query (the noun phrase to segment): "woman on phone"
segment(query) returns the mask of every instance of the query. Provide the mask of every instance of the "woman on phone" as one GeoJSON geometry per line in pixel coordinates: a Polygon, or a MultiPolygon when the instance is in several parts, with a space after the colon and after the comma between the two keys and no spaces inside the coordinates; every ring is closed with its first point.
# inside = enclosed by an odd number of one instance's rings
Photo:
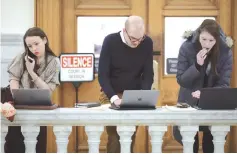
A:
{"type": "MultiPolygon", "coordinates": [[[[181,45],[178,58],[177,73],[176,77],[180,88],[178,99],[178,103],[187,103],[192,106],[196,106],[201,94],[200,89],[207,87],[216,87],[221,88],[230,86],[230,82],[232,70],[232,62],[233,60],[231,48],[227,45],[225,36],[222,31],[220,27],[215,20],[207,19],[202,22],[202,23],[197,30],[193,32],[190,36],[188,36],[186,41],[181,45]]],[[[198,130],[203,131],[203,143],[202,141],[203,152],[208,153],[214,152],[214,146],[212,142],[213,137],[211,133],[207,126],[201,126],[198,130]]],[[[182,144],[182,137],[176,125],[173,129],[175,139],[182,144]]],[[[194,152],[198,152],[199,145],[198,144],[198,132],[195,137],[194,152]]]]}
{"type": "MultiPolygon", "coordinates": [[[[30,88],[49,89],[52,93],[59,84],[59,77],[60,63],[58,59],[50,48],[48,38],[45,33],[39,27],[34,27],[27,30],[23,38],[24,45],[25,51],[21,54],[15,57],[10,64],[8,68],[10,87],[11,91],[13,89],[25,88],[29,89],[30,88]]],[[[16,137],[12,135],[17,134],[23,138],[20,131],[19,127],[11,127],[8,134],[9,136],[9,144],[7,144],[7,152],[25,152],[25,148],[21,146],[22,147],[17,148],[9,147],[14,145],[16,137]]],[[[39,142],[41,137],[44,141],[43,147],[38,144],[37,143],[36,152],[40,152],[42,153],[46,152],[46,127],[40,127],[39,142]]],[[[17,142],[15,145],[18,145],[17,142]]]]}

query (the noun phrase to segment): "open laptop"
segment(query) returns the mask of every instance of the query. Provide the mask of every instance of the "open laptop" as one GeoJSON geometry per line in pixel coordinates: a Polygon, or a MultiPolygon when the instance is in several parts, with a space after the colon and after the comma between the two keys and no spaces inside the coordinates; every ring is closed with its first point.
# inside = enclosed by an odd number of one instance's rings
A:
{"type": "Polygon", "coordinates": [[[205,88],[201,90],[201,93],[199,101],[197,107],[202,110],[232,110],[237,109],[237,88],[205,88]]]}
{"type": "Polygon", "coordinates": [[[12,89],[14,103],[17,105],[30,105],[35,106],[33,105],[42,106],[50,106],[52,105],[50,95],[50,91],[47,89],[12,89]]]}
{"type": "Polygon", "coordinates": [[[122,102],[119,108],[114,106],[110,107],[113,109],[120,110],[151,110],[156,109],[156,106],[160,92],[157,90],[126,90],[123,92],[122,101],[122,102]]]}

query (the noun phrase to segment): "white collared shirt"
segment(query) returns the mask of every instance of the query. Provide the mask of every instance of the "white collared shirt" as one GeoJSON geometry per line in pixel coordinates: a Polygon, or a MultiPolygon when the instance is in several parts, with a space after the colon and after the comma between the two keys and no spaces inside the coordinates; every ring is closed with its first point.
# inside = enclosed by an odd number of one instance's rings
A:
{"type": "Polygon", "coordinates": [[[125,39],[124,35],[123,30],[121,30],[120,35],[123,42],[123,43],[127,44],[125,40],[125,39]]]}

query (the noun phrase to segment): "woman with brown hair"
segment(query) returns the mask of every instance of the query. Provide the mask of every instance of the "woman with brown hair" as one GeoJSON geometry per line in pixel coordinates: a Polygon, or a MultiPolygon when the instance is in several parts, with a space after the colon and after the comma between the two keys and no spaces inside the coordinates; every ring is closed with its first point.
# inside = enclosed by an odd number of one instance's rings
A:
{"type": "MultiPolygon", "coordinates": [[[[233,60],[231,48],[227,45],[225,36],[223,32],[218,24],[215,20],[207,19],[202,22],[202,23],[197,30],[187,37],[187,40],[181,45],[178,58],[177,73],[176,77],[180,88],[178,99],[179,103],[183,102],[187,103],[192,106],[196,106],[201,94],[200,89],[208,87],[217,87],[221,88],[230,86],[230,82],[232,70],[232,62],[233,60]]],[[[210,131],[207,126],[202,126],[198,129],[203,132],[203,143],[202,141],[203,152],[207,152],[209,153],[214,152],[214,146],[212,141],[213,137],[210,131]]],[[[175,139],[182,144],[182,137],[176,125],[173,129],[175,139]]],[[[194,152],[198,152],[199,145],[198,144],[198,132],[195,137],[194,152]]]]}
{"type": "MultiPolygon", "coordinates": [[[[49,89],[52,93],[59,84],[59,76],[60,64],[59,60],[52,51],[49,46],[48,38],[45,33],[39,27],[34,27],[27,30],[23,38],[24,45],[25,49],[25,52],[15,57],[8,67],[9,79],[10,85],[10,89],[17,89],[21,88],[26,89],[32,88],[45,89],[49,89]]],[[[23,137],[19,128],[20,127],[9,127],[9,131],[5,141],[7,141],[6,146],[5,152],[23,153],[25,152],[24,143],[17,144],[16,142],[17,137],[21,138],[19,142],[23,142],[23,137]]],[[[38,138],[39,141],[36,147],[36,151],[41,153],[46,152],[46,127],[40,127],[40,132],[38,138]],[[43,144],[39,144],[40,141],[43,144]]]]}

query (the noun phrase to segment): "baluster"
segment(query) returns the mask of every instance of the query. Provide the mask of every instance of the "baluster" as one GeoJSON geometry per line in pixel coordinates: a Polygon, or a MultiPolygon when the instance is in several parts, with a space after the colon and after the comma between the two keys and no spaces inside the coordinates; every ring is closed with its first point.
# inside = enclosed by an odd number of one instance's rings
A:
{"type": "Polygon", "coordinates": [[[57,153],[67,153],[68,139],[69,136],[72,131],[72,126],[54,126],[53,129],[54,133],[56,137],[57,149],[57,153]]]}
{"type": "Polygon", "coordinates": [[[179,129],[182,136],[183,148],[183,152],[186,153],[193,153],[193,150],[194,138],[196,134],[199,129],[199,127],[197,126],[180,126],[179,129]]]}
{"type": "Polygon", "coordinates": [[[225,138],[227,134],[230,130],[230,126],[210,126],[209,128],[213,136],[214,152],[215,153],[224,153],[224,150],[225,140],[226,142],[225,138]]]}
{"type": "Polygon", "coordinates": [[[131,143],[132,142],[131,137],[135,131],[135,126],[117,126],[117,131],[120,137],[121,151],[121,153],[130,153],[130,149],[131,143]]]}
{"type": "Polygon", "coordinates": [[[6,152],[4,150],[5,141],[5,138],[8,132],[8,126],[7,126],[3,124],[1,124],[1,151],[0,149],[1,153],[2,153],[6,152]]]}
{"type": "Polygon", "coordinates": [[[21,128],[22,133],[25,139],[24,138],[25,148],[25,153],[36,153],[36,149],[37,137],[39,133],[40,129],[40,126],[39,126],[23,125],[21,128]]]}
{"type": "Polygon", "coordinates": [[[85,130],[88,137],[89,151],[89,153],[99,153],[99,147],[100,141],[100,137],[104,129],[104,126],[85,126],[85,130]]]}
{"type": "Polygon", "coordinates": [[[149,133],[151,137],[152,151],[152,153],[162,153],[162,146],[164,133],[167,131],[167,126],[149,126],[149,133]]]}

